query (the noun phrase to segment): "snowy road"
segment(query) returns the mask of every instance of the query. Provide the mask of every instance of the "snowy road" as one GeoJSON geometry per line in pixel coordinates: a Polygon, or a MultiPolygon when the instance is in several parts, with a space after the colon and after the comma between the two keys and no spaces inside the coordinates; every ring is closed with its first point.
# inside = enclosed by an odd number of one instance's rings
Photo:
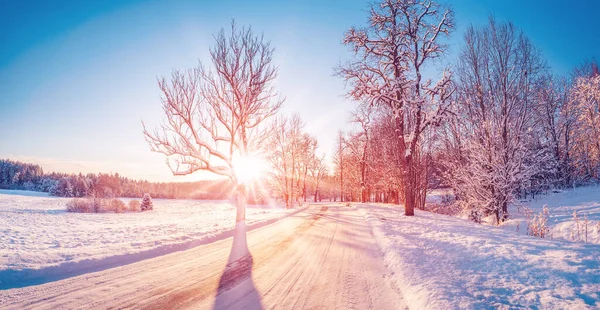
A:
{"type": "Polygon", "coordinates": [[[256,309],[405,309],[403,300],[384,277],[385,269],[382,258],[367,223],[361,214],[354,208],[338,206],[311,206],[308,210],[289,217],[271,225],[245,233],[238,231],[234,237],[191,249],[107,270],[31,287],[0,291],[0,309],[34,308],[38,309],[75,308],[123,308],[256,309]]]}

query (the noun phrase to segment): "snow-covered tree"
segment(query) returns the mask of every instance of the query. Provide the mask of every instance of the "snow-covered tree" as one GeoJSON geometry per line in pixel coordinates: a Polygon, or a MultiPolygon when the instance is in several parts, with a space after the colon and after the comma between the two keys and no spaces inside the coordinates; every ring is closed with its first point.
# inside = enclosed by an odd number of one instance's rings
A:
{"type": "Polygon", "coordinates": [[[574,155],[577,159],[576,166],[585,179],[589,178],[600,179],[600,74],[590,74],[592,75],[578,77],[575,81],[571,89],[569,101],[574,114],[575,124],[576,122],[575,132],[574,155]]]}
{"type": "Polygon", "coordinates": [[[273,85],[277,75],[277,69],[273,64],[273,47],[261,36],[255,36],[249,27],[238,28],[232,21],[230,36],[226,36],[225,31],[221,30],[215,37],[215,44],[210,50],[211,70],[200,63],[196,68],[184,72],[175,70],[169,81],[164,78],[159,80],[159,87],[163,94],[162,105],[167,120],[160,128],[152,132],[144,127],[144,134],[153,151],[166,155],[168,165],[174,175],[186,175],[201,170],[228,177],[236,187],[237,199],[236,222],[245,221],[247,188],[236,171],[236,162],[246,162],[248,157],[259,148],[266,137],[265,132],[261,126],[265,120],[276,114],[284,101],[278,97],[273,85]]]}
{"type": "Polygon", "coordinates": [[[140,207],[141,211],[146,211],[153,210],[153,203],[151,197],[148,193],[145,193],[142,199],[140,207]]]}
{"type": "Polygon", "coordinates": [[[422,77],[424,68],[445,53],[445,46],[439,42],[443,37],[447,37],[454,27],[453,11],[433,1],[399,0],[380,0],[371,6],[368,26],[362,29],[352,28],[345,35],[343,43],[351,47],[356,56],[355,60],[339,67],[336,73],[349,82],[351,88],[348,94],[354,99],[378,106],[388,106],[393,112],[395,132],[398,138],[394,139],[400,151],[397,161],[402,171],[402,182],[406,215],[413,215],[419,185],[417,181],[419,152],[423,132],[433,125],[437,125],[448,112],[452,91],[451,86],[451,75],[448,69],[444,71],[440,80],[435,83],[422,77]]]}
{"type": "Polygon", "coordinates": [[[495,214],[496,224],[508,217],[507,206],[519,189],[530,185],[534,177],[551,169],[551,149],[546,141],[540,141],[535,131],[538,124],[537,115],[534,111],[534,86],[539,84],[545,73],[546,68],[538,50],[534,47],[524,34],[510,23],[498,23],[491,17],[488,26],[480,28],[469,27],[465,35],[465,44],[462,50],[457,70],[457,116],[454,120],[447,143],[452,146],[447,159],[447,177],[459,200],[468,208],[481,210],[485,214],[495,214]]]}
{"type": "Polygon", "coordinates": [[[557,79],[549,75],[540,79],[540,80],[534,91],[534,109],[539,119],[539,124],[531,129],[537,133],[541,144],[546,143],[551,148],[551,152],[553,164],[557,169],[553,175],[548,175],[549,182],[557,186],[562,186],[570,184],[571,174],[569,155],[571,151],[570,141],[572,133],[572,121],[569,116],[571,111],[568,99],[568,83],[563,79],[557,79]]]}

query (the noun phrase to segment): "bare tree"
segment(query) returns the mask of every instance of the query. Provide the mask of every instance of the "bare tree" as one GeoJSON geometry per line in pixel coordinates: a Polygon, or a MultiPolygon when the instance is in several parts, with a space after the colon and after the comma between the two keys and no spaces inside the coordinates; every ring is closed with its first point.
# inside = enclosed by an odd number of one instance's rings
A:
{"type": "Polygon", "coordinates": [[[358,148],[353,148],[351,147],[352,151],[359,155],[360,159],[360,172],[361,198],[361,202],[366,202],[369,200],[370,192],[370,185],[367,180],[369,163],[368,159],[370,148],[370,124],[373,112],[374,114],[373,107],[367,104],[368,105],[359,105],[357,109],[352,113],[350,122],[360,124],[361,130],[355,138],[361,142],[362,147],[358,148]]]}
{"type": "Polygon", "coordinates": [[[320,186],[321,181],[327,174],[327,168],[324,161],[324,156],[320,157],[315,156],[310,164],[309,168],[310,178],[313,185],[314,190],[314,194],[313,201],[316,202],[321,200],[320,186]]]}
{"type": "Polygon", "coordinates": [[[345,154],[347,151],[347,144],[345,141],[345,136],[343,132],[339,130],[338,135],[338,139],[336,147],[336,153],[334,159],[334,163],[337,169],[336,173],[338,176],[339,184],[339,188],[340,202],[344,202],[345,193],[344,182],[345,184],[344,174],[346,167],[346,158],[345,154]]]}
{"type": "Polygon", "coordinates": [[[271,179],[274,181],[273,187],[276,188],[283,198],[286,204],[286,208],[290,208],[290,197],[291,187],[290,183],[291,179],[291,169],[288,148],[289,123],[287,117],[279,116],[272,124],[271,135],[269,141],[269,159],[273,168],[271,179]]]}
{"type": "MultiPolygon", "coordinates": [[[[307,188],[307,182],[309,175],[309,171],[314,176],[315,170],[319,170],[322,168],[315,165],[316,157],[317,139],[303,131],[305,123],[297,113],[290,117],[280,117],[272,123],[270,138],[268,139],[269,159],[273,167],[270,180],[274,181],[273,187],[277,189],[283,198],[288,208],[292,206],[294,202],[300,204],[300,197],[306,202],[307,188]]],[[[317,171],[317,175],[319,182],[322,177],[322,171],[317,171]]]]}
{"type": "Polygon", "coordinates": [[[347,133],[342,139],[344,152],[340,152],[338,147],[335,161],[337,173],[342,172],[343,178],[339,186],[344,188],[344,193],[353,201],[367,202],[373,200],[380,202],[392,202],[399,203],[401,184],[401,171],[397,161],[398,155],[397,138],[390,108],[382,107],[376,109],[368,104],[358,106],[357,110],[353,112],[350,118],[350,122],[360,125],[360,131],[347,133]]]}
{"type": "Polygon", "coordinates": [[[349,95],[355,99],[369,102],[374,105],[387,105],[393,110],[398,147],[401,151],[398,161],[402,169],[406,215],[414,215],[417,189],[417,153],[423,132],[430,126],[438,124],[448,111],[452,91],[449,71],[444,71],[442,78],[433,85],[430,80],[424,81],[422,74],[424,66],[445,53],[445,46],[439,43],[441,36],[447,36],[454,27],[453,11],[432,1],[398,0],[381,0],[371,6],[369,22],[369,27],[362,29],[351,28],[345,35],[343,43],[350,46],[357,56],[356,60],[338,68],[337,73],[352,85],[349,95]]]}
{"type": "Polygon", "coordinates": [[[245,221],[247,187],[236,172],[236,163],[240,163],[258,149],[266,137],[261,125],[265,120],[277,113],[284,100],[279,97],[273,85],[278,71],[273,62],[273,47],[261,36],[255,36],[250,27],[238,28],[235,22],[231,22],[231,34],[227,37],[223,28],[215,37],[215,44],[210,50],[211,69],[207,69],[201,62],[197,67],[183,72],[178,70],[173,71],[170,81],[163,78],[159,79],[158,85],[162,93],[162,107],[167,119],[157,130],[149,131],[144,124],[144,135],[152,150],[166,155],[168,165],[174,175],[187,175],[202,170],[228,177],[235,185],[237,196],[236,222],[245,221]]]}
{"type": "Polygon", "coordinates": [[[305,126],[305,123],[302,119],[299,114],[294,114],[289,120],[289,131],[287,134],[289,156],[290,160],[291,168],[289,171],[291,171],[291,199],[292,205],[294,202],[299,203],[299,198],[301,194],[300,183],[302,172],[301,166],[302,162],[301,158],[303,153],[303,130],[305,126]]]}
{"type": "Polygon", "coordinates": [[[316,152],[318,146],[318,142],[317,138],[307,133],[303,133],[302,136],[301,143],[300,162],[302,182],[302,191],[303,201],[306,202],[307,200],[307,179],[309,175],[309,170],[311,170],[315,164],[316,158],[317,157],[316,152]]]}

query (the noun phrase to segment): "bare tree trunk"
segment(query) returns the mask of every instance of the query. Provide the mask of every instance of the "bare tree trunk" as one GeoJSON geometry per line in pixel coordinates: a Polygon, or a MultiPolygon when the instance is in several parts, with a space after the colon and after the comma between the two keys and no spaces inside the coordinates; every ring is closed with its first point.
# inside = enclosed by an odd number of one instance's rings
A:
{"type": "Polygon", "coordinates": [[[240,222],[245,221],[246,217],[247,195],[247,189],[245,184],[238,184],[236,190],[237,197],[236,202],[237,211],[236,214],[236,223],[240,222]]]}
{"type": "Polygon", "coordinates": [[[308,170],[305,166],[305,170],[303,180],[303,201],[306,202],[307,200],[307,194],[306,179],[308,171],[308,170]]]}
{"type": "MultiPolygon", "coordinates": [[[[414,216],[415,196],[416,186],[414,177],[415,175],[414,166],[412,160],[412,154],[407,155],[409,156],[405,156],[403,161],[402,160],[402,165],[405,172],[404,179],[404,194],[405,216],[414,216]]],[[[402,152],[400,156],[404,156],[402,152]]]]}
{"type": "Polygon", "coordinates": [[[503,221],[503,222],[508,219],[508,209],[507,211],[508,204],[505,197],[503,204],[502,202],[502,216],[501,221],[503,221]]]}
{"type": "Polygon", "coordinates": [[[290,198],[289,194],[285,193],[284,196],[286,207],[286,209],[289,209],[290,207],[290,198]]]}
{"type": "Polygon", "coordinates": [[[414,214],[415,195],[414,190],[415,190],[413,184],[408,184],[413,182],[409,181],[406,186],[405,193],[405,215],[408,216],[413,216],[414,214]]]}
{"type": "Polygon", "coordinates": [[[498,225],[499,225],[500,221],[500,213],[499,215],[500,211],[496,206],[494,214],[495,216],[495,224],[498,225]]]}

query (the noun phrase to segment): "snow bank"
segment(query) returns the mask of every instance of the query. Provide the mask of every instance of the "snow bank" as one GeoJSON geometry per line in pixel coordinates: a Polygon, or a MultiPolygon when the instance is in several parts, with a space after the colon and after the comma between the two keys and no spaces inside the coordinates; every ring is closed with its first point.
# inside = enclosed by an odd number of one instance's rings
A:
{"type": "Polygon", "coordinates": [[[583,309],[600,307],[600,245],[568,242],[525,236],[493,227],[475,224],[463,219],[415,210],[415,217],[405,217],[402,207],[379,205],[360,205],[361,210],[370,224],[374,235],[383,252],[389,275],[401,291],[409,307],[415,309],[440,309],[463,308],[470,309],[503,308],[583,309]]]}
{"type": "MultiPolygon", "coordinates": [[[[235,223],[235,207],[227,202],[216,202],[185,200],[154,200],[154,211],[118,214],[109,213],[99,214],[89,214],[69,213],[65,211],[66,198],[9,195],[0,193],[0,289],[19,287],[47,282],[89,272],[101,270],[189,248],[231,236],[235,223]]],[[[300,210],[269,206],[249,206],[247,210],[247,226],[251,229],[268,224],[300,210]]]]}

